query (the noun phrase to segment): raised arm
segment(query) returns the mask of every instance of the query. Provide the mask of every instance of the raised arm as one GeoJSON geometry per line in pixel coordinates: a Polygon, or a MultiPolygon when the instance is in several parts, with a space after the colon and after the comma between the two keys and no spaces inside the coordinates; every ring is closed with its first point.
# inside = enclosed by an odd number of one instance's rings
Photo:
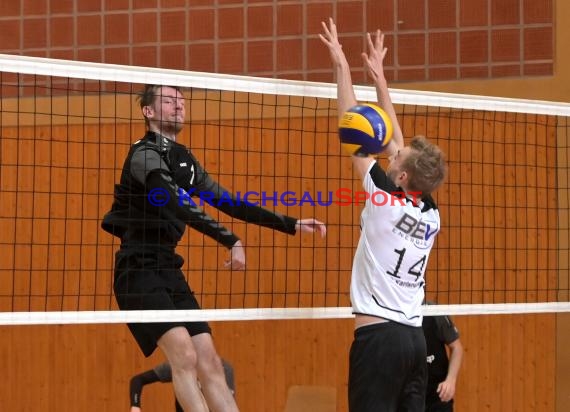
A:
{"type": "MultiPolygon", "coordinates": [[[[333,65],[337,82],[337,107],[339,120],[342,117],[345,111],[357,104],[357,102],[353,87],[349,65],[338,39],[337,27],[331,17],[328,25],[322,21],[323,33],[319,35],[324,44],[328,47],[333,65]]],[[[371,163],[375,161],[371,156],[352,156],[353,165],[358,175],[362,178],[368,169],[371,163]]]]}
{"type": "Polygon", "coordinates": [[[330,17],[328,27],[325,22],[322,22],[323,32],[325,33],[319,35],[324,44],[328,47],[333,65],[337,83],[337,103],[338,117],[340,119],[345,111],[357,104],[356,97],[353,88],[349,64],[342,49],[342,45],[339,43],[337,29],[334,21],[330,17]]]}
{"type": "Polygon", "coordinates": [[[362,53],[362,57],[369,74],[373,80],[375,85],[379,106],[389,115],[393,125],[393,136],[384,153],[391,156],[404,147],[404,141],[402,133],[390,95],[385,76],[383,62],[388,50],[384,45],[384,34],[379,30],[377,30],[373,39],[369,32],[367,36],[368,53],[362,53]]]}

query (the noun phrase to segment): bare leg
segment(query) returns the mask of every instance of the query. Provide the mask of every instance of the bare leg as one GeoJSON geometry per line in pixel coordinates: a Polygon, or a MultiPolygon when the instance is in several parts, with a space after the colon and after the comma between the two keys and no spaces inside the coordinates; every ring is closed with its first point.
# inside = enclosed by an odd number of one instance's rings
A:
{"type": "Polygon", "coordinates": [[[187,330],[182,327],[176,327],[165,333],[158,341],[158,345],[167,358],[172,370],[172,380],[176,397],[185,411],[200,412],[208,412],[208,407],[198,384],[197,375],[197,354],[191,338],[187,330]]]}
{"type": "Polygon", "coordinates": [[[211,334],[203,333],[193,337],[194,346],[198,355],[198,374],[200,381],[202,391],[206,399],[211,412],[239,412],[236,402],[227,384],[224,371],[221,360],[216,352],[211,334]]]}

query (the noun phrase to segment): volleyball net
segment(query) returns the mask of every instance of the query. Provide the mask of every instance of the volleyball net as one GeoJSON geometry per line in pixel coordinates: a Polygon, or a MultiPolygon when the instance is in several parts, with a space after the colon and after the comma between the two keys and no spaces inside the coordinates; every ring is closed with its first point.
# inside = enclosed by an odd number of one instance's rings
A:
{"type": "MultiPolygon", "coordinates": [[[[341,152],[337,134],[336,86],[332,84],[232,76],[5,55],[0,55],[0,324],[71,323],[109,323],[186,320],[226,320],[351,317],[349,290],[352,259],[359,235],[360,212],[363,206],[362,187],[352,170],[350,158],[341,152]],[[143,136],[146,128],[135,97],[145,84],[176,85],[185,89],[187,121],[177,140],[188,146],[213,178],[241,199],[295,217],[314,217],[327,223],[327,238],[302,234],[294,237],[234,220],[216,210],[208,199],[196,198],[195,202],[243,239],[246,249],[246,271],[230,271],[222,268],[229,251],[190,228],[176,251],[186,259],[183,269],[203,311],[118,311],[113,295],[113,263],[119,241],[100,229],[101,218],[111,207],[114,187],[131,144],[143,136]]],[[[426,299],[440,303],[425,307],[425,314],[450,314],[564,312],[570,310],[570,139],[569,104],[399,90],[390,90],[405,137],[421,134],[440,146],[447,156],[450,175],[435,195],[443,226],[432,251],[426,275],[426,299]]],[[[377,101],[372,87],[356,86],[358,101],[377,101]]]]}

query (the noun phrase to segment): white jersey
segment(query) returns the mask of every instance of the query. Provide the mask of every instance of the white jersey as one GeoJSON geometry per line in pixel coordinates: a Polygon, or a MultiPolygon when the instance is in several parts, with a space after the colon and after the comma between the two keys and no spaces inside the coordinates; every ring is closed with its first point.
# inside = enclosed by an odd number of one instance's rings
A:
{"type": "Polygon", "coordinates": [[[403,192],[386,175],[377,162],[373,162],[364,177],[363,182],[364,190],[370,195],[361,214],[361,234],[353,262],[351,285],[351,298],[353,313],[376,316],[413,326],[422,327],[422,311],[421,306],[424,299],[424,275],[435,237],[440,228],[440,217],[436,206],[431,197],[416,202],[412,199],[403,197],[403,192]]]}

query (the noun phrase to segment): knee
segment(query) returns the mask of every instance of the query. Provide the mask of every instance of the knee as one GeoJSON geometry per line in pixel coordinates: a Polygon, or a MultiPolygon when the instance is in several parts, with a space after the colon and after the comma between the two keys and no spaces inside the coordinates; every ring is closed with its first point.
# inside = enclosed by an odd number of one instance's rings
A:
{"type": "Polygon", "coordinates": [[[202,384],[205,385],[225,385],[229,387],[229,384],[226,376],[225,375],[223,364],[221,358],[217,355],[214,355],[206,357],[200,357],[198,361],[198,375],[202,384]]]}
{"type": "Polygon", "coordinates": [[[159,342],[159,346],[166,356],[174,374],[178,371],[187,372],[191,371],[196,372],[198,359],[196,351],[189,335],[182,333],[180,334],[171,334],[167,337],[163,336],[159,342]]]}
{"type": "Polygon", "coordinates": [[[175,358],[171,364],[173,368],[181,369],[186,372],[193,371],[194,373],[197,369],[198,358],[197,353],[191,345],[185,345],[177,349],[176,353],[175,358]]]}
{"type": "Polygon", "coordinates": [[[198,367],[201,375],[210,376],[223,375],[223,367],[221,359],[216,353],[208,353],[198,359],[198,367]]]}

